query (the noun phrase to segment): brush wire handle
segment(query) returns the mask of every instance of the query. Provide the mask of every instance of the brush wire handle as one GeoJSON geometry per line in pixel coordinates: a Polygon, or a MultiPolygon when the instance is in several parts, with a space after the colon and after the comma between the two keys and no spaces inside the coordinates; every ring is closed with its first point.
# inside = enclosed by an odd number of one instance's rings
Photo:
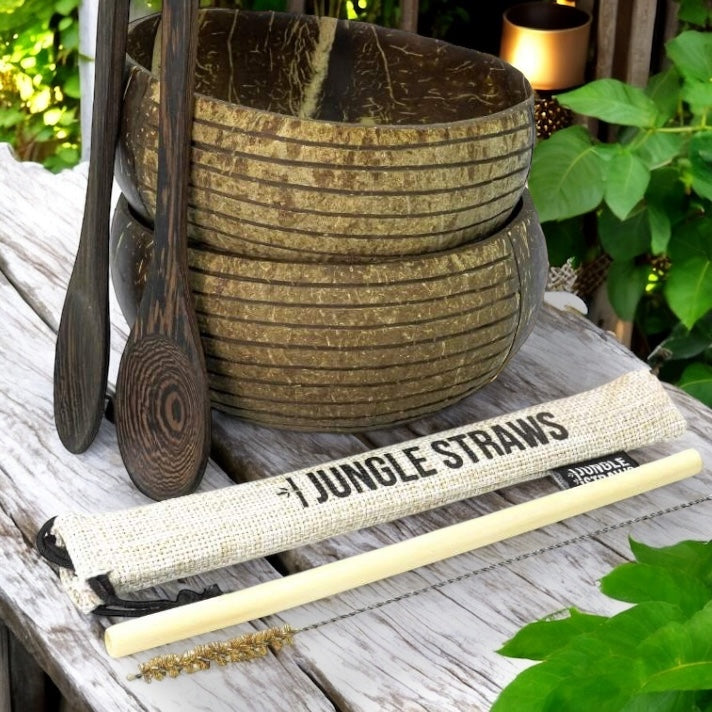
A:
{"type": "Polygon", "coordinates": [[[153,257],[136,319],[121,360],[117,384],[116,413],[117,434],[122,458],[133,481],[142,492],[156,500],[190,493],[198,485],[206,465],[210,444],[210,404],[203,352],[188,280],[187,255],[187,209],[195,61],[196,57],[198,0],[170,0],[163,3],[157,199],[153,257]]]}
{"type": "Polygon", "coordinates": [[[118,137],[130,0],[100,0],[96,46],[95,78],[90,161],[84,215],[77,254],[68,285],[56,340],[54,375],[54,412],[56,428],[62,442],[69,451],[76,453],[85,451],[93,441],[103,418],[109,357],[108,277],[109,271],[109,229],[115,148],[118,137]]]}

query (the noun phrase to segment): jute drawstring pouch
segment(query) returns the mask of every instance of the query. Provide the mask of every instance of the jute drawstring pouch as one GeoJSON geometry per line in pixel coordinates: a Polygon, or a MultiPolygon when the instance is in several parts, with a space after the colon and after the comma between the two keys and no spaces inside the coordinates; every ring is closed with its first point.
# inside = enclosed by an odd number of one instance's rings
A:
{"type": "Polygon", "coordinates": [[[285,474],[125,510],[102,514],[62,514],[46,525],[38,538],[46,555],[49,540],[66,591],[79,609],[88,612],[103,606],[114,593],[123,594],[282,551],[433,508],[542,476],[550,469],[680,436],[686,423],[655,376],[641,369],[627,374],[603,386],[578,394],[486,420],[285,474]]]}

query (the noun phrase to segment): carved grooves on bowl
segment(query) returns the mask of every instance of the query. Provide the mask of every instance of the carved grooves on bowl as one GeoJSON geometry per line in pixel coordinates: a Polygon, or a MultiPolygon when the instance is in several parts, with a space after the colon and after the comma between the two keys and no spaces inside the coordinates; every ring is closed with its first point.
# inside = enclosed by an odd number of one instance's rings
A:
{"type": "Polygon", "coordinates": [[[512,256],[505,238],[476,249],[478,256],[457,253],[376,265],[354,265],[346,275],[340,266],[304,264],[298,277],[289,264],[255,261],[203,250],[191,252],[192,282],[206,350],[213,402],[223,409],[260,422],[291,427],[345,430],[406,420],[456,400],[494,378],[507,360],[518,324],[519,298],[512,256]]]}
{"type": "MultiPolygon", "coordinates": [[[[199,84],[206,95],[197,98],[193,138],[189,221],[191,238],[215,247],[252,256],[336,261],[369,259],[442,250],[492,233],[505,222],[521,195],[530,164],[534,135],[531,90],[519,73],[496,58],[424,38],[352,23],[321,22],[314,18],[258,13],[211,11],[203,14],[199,84]],[[305,112],[321,121],[300,119],[305,112]],[[312,95],[317,84],[322,94],[312,95]]],[[[148,20],[133,27],[129,49],[136,61],[130,64],[120,155],[119,181],[133,208],[151,221],[155,207],[158,83],[141,64],[150,66],[154,28],[148,20]]]]}
{"type": "MultiPolygon", "coordinates": [[[[527,261],[535,271],[544,259],[540,234],[532,233],[531,214],[522,209],[510,228],[484,240],[441,253],[375,263],[336,264],[304,262],[300,264],[243,257],[195,244],[189,250],[192,286],[203,340],[214,406],[257,422],[295,429],[355,430],[405,421],[458,400],[496,377],[529,329],[522,319],[530,318],[540,299],[541,276],[529,276],[527,261]]],[[[138,262],[130,247],[151,237],[130,215],[125,201],[121,201],[112,233],[136,269],[138,262]]]]}
{"type": "MultiPolygon", "coordinates": [[[[414,164],[367,167],[348,164],[349,157],[321,163],[269,158],[236,151],[229,154],[201,143],[193,144],[189,207],[190,234],[194,238],[215,246],[254,256],[297,256],[318,260],[388,256],[441,250],[493,231],[507,219],[521,194],[530,163],[530,147],[485,159],[466,160],[466,156],[451,164],[414,164]]],[[[155,134],[149,134],[144,142],[134,141],[135,179],[147,216],[155,215],[155,189],[157,174],[155,134]]]]}
{"type": "MultiPolygon", "coordinates": [[[[289,429],[357,431],[406,421],[453,403],[494,379],[527,335],[542,293],[546,256],[530,202],[521,200],[534,142],[533,95],[522,75],[496,58],[421,37],[361,24],[275,14],[210,10],[201,15],[201,39],[188,206],[191,282],[206,358],[213,405],[250,420],[289,429]]],[[[155,207],[158,84],[150,73],[156,20],[135,24],[129,39],[129,70],[118,159],[118,180],[137,216],[150,224],[155,207]]],[[[130,320],[151,235],[121,200],[112,231],[112,241],[126,241],[113,265],[116,282],[130,293],[118,298],[130,320]]]]}

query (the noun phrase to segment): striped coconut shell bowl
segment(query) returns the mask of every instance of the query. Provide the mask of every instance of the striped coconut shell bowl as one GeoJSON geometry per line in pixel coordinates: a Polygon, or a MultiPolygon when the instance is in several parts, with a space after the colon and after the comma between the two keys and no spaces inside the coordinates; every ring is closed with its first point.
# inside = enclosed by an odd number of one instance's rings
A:
{"type": "MultiPolygon", "coordinates": [[[[547,272],[546,248],[538,219],[526,194],[507,225],[489,237],[440,252],[379,261],[339,263],[290,262],[242,256],[195,245],[189,250],[191,282],[207,363],[213,406],[249,420],[288,429],[347,431],[368,429],[411,420],[456,402],[495,378],[528,335],[542,298],[547,272]]],[[[115,214],[112,229],[112,269],[114,288],[128,322],[132,323],[145,279],[144,273],[152,248],[152,234],[122,199],[115,214]]]]}
{"type": "MultiPolygon", "coordinates": [[[[189,267],[214,406],[249,420],[276,427],[305,430],[355,431],[406,422],[455,402],[494,379],[528,335],[543,294],[547,270],[546,251],[539,223],[525,189],[534,138],[532,90],[519,72],[494,57],[403,32],[325,18],[223,10],[202,11],[189,199],[189,267]]],[[[112,226],[112,275],[119,302],[130,324],[133,320],[151,253],[157,167],[157,107],[160,89],[156,80],[157,16],[133,24],[128,41],[128,73],[116,174],[123,192],[112,226]]]]}
{"type": "MultiPolygon", "coordinates": [[[[443,250],[492,232],[505,223],[525,188],[535,137],[532,88],[518,71],[495,57],[404,32],[326,18],[215,9],[201,13],[189,211],[189,236],[213,248],[252,256],[321,261],[359,260],[443,250]]],[[[156,72],[157,16],[133,24],[128,41],[129,71],[116,176],[132,208],[149,222],[154,219],[157,171],[157,120],[159,88],[156,72]]]]}

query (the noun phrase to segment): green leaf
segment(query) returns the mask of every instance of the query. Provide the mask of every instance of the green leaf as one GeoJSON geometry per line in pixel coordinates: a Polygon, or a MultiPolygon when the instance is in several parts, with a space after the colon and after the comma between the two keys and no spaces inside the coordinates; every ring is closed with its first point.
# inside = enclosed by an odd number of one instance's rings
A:
{"type": "Polygon", "coordinates": [[[685,619],[685,615],[678,605],[661,601],[644,601],[633,607],[620,612],[606,621],[595,633],[596,637],[606,643],[612,652],[619,656],[636,657],[639,643],[657,630],[671,621],[680,621],[685,619]]]}
{"type": "Polygon", "coordinates": [[[631,675],[631,670],[625,661],[612,660],[610,667],[605,673],[592,675],[587,677],[564,678],[550,694],[544,707],[545,712],[560,712],[564,711],[587,712],[619,712],[634,693],[631,689],[635,682],[631,675]]]}
{"type": "Polygon", "coordinates": [[[633,260],[614,260],[609,267],[607,286],[607,292],[610,303],[620,318],[626,321],[630,321],[634,319],[638,304],[645,290],[650,272],[650,266],[636,265],[633,260]]]}
{"type": "Polygon", "coordinates": [[[680,0],[679,4],[678,15],[679,20],[690,23],[695,25],[704,26],[708,21],[712,20],[712,7],[709,7],[707,0],[680,0]]]}
{"type": "Polygon", "coordinates": [[[649,223],[651,250],[654,255],[660,255],[665,253],[672,233],[672,226],[667,212],[658,205],[654,203],[648,202],[647,209],[647,214],[649,223]]]}
{"type": "Polygon", "coordinates": [[[18,35],[29,27],[41,26],[48,22],[53,13],[52,3],[47,3],[46,0],[0,0],[0,34],[9,32],[13,35],[18,35]]]}
{"type": "Polygon", "coordinates": [[[7,128],[12,127],[22,122],[26,116],[25,112],[13,107],[6,109],[0,109],[0,127],[7,128]]]}
{"type": "Polygon", "coordinates": [[[631,150],[642,160],[649,169],[657,169],[669,163],[683,152],[685,140],[682,134],[672,133],[662,133],[649,129],[631,150]]]}
{"type": "Polygon", "coordinates": [[[678,605],[689,614],[704,607],[712,596],[712,590],[695,576],[681,571],[671,571],[665,567],[639,563],[630,563],[619,566],[601,580],[601,590],[609,597],[627,602],[638,603],[646,601],[660,601],[678,605]]]}
{"type": "Polygon", "coordinates": [[[689,104],[693,115],[697,116],[701,116],[707,112],[712,105],[712,83],[686,79],[681,90],[681,96],[683,100],[689,104]]]}
{"type": "Polygon", "coordinates": [[[693,363],[685,369],[677,385],[691,395],[712,408],[712,367],[703,363],[693,363]]]}
{"type": "MultiPolygon", "coordinates": [[[[692,540],[685,540],[670,546],[660,547],[649,546],[629,538],[629,543],[636,560],[640,563],[664,567],[672,571],[679,571],[695,576],[708,583],[712,586],[712,541],[705,542],[692,540]]],[[[707,335],[712,337],[712,323],[707,325],[707,335]]]]}
{"type": "Polygon", "coordinates": [[[604,198],[613,213],[621,220],[625,220],[638,203],[642,200],[650,180],[650,172],[642,160],[629,151],[620,150],[610,162],[606,176],[604,198]]]}
{"type": "Polygon", "coordinates": [[[647,210],[643,209],[638,210],[626,220],[621,220],[609,210],[604,208],[598,216],[598,232],[601,243],[606,252],[615,260],[629,260],[646,253],[650,247],[651,239],[647,210]]]}
{"type": "Polygon", "coordinates": [[[560,103],[578,113],[594,117],[610,123],[628,126],[647,127],[654,127],[659,117],[659,112],[655,103],[642,89],[628,85],[616,79],[599,79],[557,97],[560,103]]]}
{"type": "Polygon", "coordinates": [[[686,334],[681,336],[670,336],[666,338],[659,344],[648,358],[650,364],[679,360],[687,360],[698,356],[708,348],[710,342],[706,339],[698,338],[692,330],[686,334]]]}
{"type": "Polygon", "coordinates": [[[79,30],[78,23],[74,22],[61,32],[61,43],[64,50],[74,51],[78,51],[79,45],[79,30]]]}
{"type": "MultiPolygon", "coordinates": [[[[655,350],[662,352],[658,355],[664,360],[685,360],[697,357],[712,345],[712,313],[708,313],[696,323],[693,329],[689,330],[679,322],[671,329],[668,337],[663,340],[655,350]]],[[[712,564],[708,568],[711,577],[712,575],[712,564]]]]}
{"type": "Polygon", "coordinates": [[[79,78],[79,74],[77,73],[68,78],[66,82],[63,85],[62,89],[64,94],[72,98],[79,99],[81,96],[81,91],[79,78]]]}
{"type": "Polygon", "coordinates": [[[544,660],[568,644],[573,637],[595,630],[607,618],[600,616],[587,614],[571,608],[567,618],[556,620],[543,620],[528,625],[523,628],[497,652],[510,657],[534,660],[544,660]]]}
{"type": "Polygon", "coordinates": [[[578,265],[584,260],[587,247],[584,232],[583,219],[579,216],[567,220],[546,222],[541,225],[545,235],[549,260],[550,264],[555,267],[561,267],[569,258],[573,258],[578,265]]]}
{"type": "Polygon", "coordinates": [[[669,246],[669,251],[672,262],[666,281],[665,292],[669,306],[686,327],[690,328],[712,308],[712,242],[708,239],[712,231],[712,218],[702,217],[683,225],[674,231],[669,246]]]}
{"type": "Polygon", "coordinates": [[[602,589],[611,588],[618,598],[641,602],[607,619],[592,618],[592,625],[583,624],[579,633],[571,620],[562,631],[562,641],[555,641],[556,629],[550,625],[528,626],[526,635],[512,639],[518,641],[514,651],[548,655],[546,659],[522,672],[502,692],[492,709],[496,712],[698,712],[712,712],[712,589],[705,582],[712,581],[710,562],[712,542],[681,542],[670,547],[654,548],[632,541],[631,546],[638,562],[617,567],[604,578],[602,589]],[[669,598],[669,602],[649,599],[659,596],[669,598]]]}
{"type": "Polygon", "coordinates": [[[666,214],[671,225],[676,225],[687,217],[689,198],[678,168],[670,165],[651,172],[651,179],[646,194],[646,202],[649,206],[654,205],[666,214]]]}
{"type": "Polygon", "coordinates": [[[78,7],[79,3],[79,0],[56,0],[54,4],[55,12],[59,13],[58,14],[66,16],[71,14],[74,9],[78,7]]]}
{"type": "Polygon", "coordinates": [[[682,33],[666,43],[666,53],[683,77],[702,82],[709,82],[712,75],[712,34],[690,30],[682,33]]]}
{"type": "Polygon", "coordinates": [[[712,201],[712,131],[695,133],[690,141],[689,154],[692,177],[692,187],[698,194],[712,201]]]}
{"type": "Polygon", "coordinates": [[[646,95],[654,102],[658,109],[659,115],[659,125],[662,125],[670,119],[677,113],[681,86],[680,75],[674,67],[670,67],[665,71],[652,76],[649,80],[645,90],[646,95]]]}
{"type": "Polygon", "coordinates": [[[696,690],[702,687],[712,688],[712,660],[688,662],[657,674],[645,687],[646,690],[659,691],[686,690],[696,690]]]}
{"type": "Polygon", "coordinates": [[[541,221],[560,220],[584,214],[598,207],[603,197],[604,189],[604,162],[595,150],[593,141],[587,131],[581,126],[572,126],[555,133],[548,139],[538,143],[535,148],[529,180],[529,187],[533,201],[541,221]]]}
{"type": "Polygon", "coordinates": [[[704,690],[712,690],[712,601],[706,606],[683,622],[672,622],[661,628],[641,643],[640,651],[647,673],[643,691],[704,690]]]}
{"type": "Polygon", "coordinates": [[[559,671],[547,669],[543,664],[538,664],[522,672],[502,690],[489,712],[542,712],[547,698],[560,681],[565,678],[565,673],[559,671]]]}
{"type": "Polygon", "coordinates": [[[683,692],[679,691],[663,692],[644,693],[633,696],[622,709],[620,712],[691,712],[695,710],[695,701],[696,693],[687,691],[683,692]]]}

